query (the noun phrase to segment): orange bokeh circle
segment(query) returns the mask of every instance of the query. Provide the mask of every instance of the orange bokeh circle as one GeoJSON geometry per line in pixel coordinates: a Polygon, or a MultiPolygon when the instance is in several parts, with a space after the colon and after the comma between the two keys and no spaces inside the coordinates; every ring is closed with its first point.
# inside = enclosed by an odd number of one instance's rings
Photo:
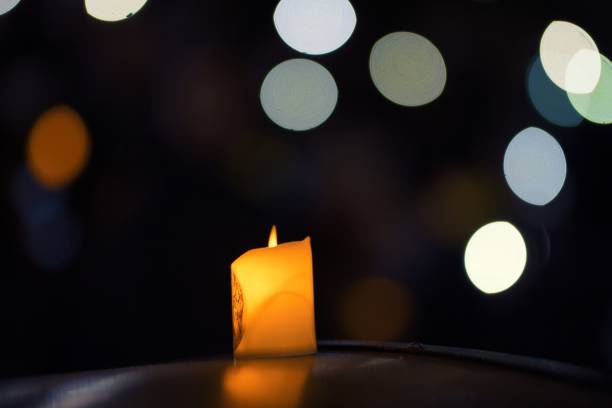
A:
{"type": "Polygon", "coordinates": [[[28,167],[39,183],[48,188],[60,188],[72,182],[80,175],[87,163],[90,155],[90,139],[85,123],[77,112],[70,107],[61,105],[50,109],[41,115],[34,125],[29,136],[27,146],[27,159],[28,167]]]}

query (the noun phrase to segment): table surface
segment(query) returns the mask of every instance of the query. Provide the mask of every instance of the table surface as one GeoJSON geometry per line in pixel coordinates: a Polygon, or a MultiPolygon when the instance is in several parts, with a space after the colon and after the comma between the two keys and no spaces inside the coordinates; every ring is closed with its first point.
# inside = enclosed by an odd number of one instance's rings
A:
{"type": "Polygon", "coordinates": [[[230,356],[198,361],[9,380],[0,383],[0,407],[51,407],[55,408],[92,407],[309,407],[344,406],[348,407],[477,406],[489,407],[512,406],[567,406],[612,407],[612,390],[606,378],[593,371],[549,361],[467,350],[415,345],[369,345],[346,343],[327,343],[316,355],[275,359],[233,360],[230,356]]]}

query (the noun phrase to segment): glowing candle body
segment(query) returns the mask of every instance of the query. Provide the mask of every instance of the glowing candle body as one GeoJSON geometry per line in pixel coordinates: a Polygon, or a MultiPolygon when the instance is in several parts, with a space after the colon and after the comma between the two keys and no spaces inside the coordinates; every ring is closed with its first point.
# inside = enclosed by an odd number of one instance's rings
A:
{"type": "Polygon", "coordinates": [[[302,241],[286,243],[271,247],[250,250],[231,264],[232,280],[232,306],[234,341],[234,353],[235,357],[298,355],[316,353],[312,261],[310,237],[302,241]]]}

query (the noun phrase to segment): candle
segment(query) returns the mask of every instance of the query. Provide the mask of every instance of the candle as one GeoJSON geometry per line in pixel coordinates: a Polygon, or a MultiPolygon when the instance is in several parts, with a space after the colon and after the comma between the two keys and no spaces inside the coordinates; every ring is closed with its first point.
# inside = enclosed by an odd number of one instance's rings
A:
{"type": "Polygon", "coordinates": [[[276,230],[273,226],[270,236],[268,247],[250,250],[234,261],[231,266],[233,331],[234,339],[234,356],[241,357],[276,356],[310,354],[316,352],[312,261],[310,237],[300,241],[277,244],[276,230]]]}

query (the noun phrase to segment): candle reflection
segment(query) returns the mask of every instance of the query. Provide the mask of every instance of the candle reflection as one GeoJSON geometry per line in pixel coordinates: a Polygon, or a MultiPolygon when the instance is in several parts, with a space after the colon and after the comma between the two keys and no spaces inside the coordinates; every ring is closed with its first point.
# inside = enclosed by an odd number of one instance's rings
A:
{"type": "Polygon", "coordinates": [[[223,377],[223,399],[226,406],[255,407],[297,407],[301,401],[302,391],[311,371],[314,361],[314,356],[306,356],[292,358],[274,359],[238,360],[235,365],[226,370],[223,377]]]}

